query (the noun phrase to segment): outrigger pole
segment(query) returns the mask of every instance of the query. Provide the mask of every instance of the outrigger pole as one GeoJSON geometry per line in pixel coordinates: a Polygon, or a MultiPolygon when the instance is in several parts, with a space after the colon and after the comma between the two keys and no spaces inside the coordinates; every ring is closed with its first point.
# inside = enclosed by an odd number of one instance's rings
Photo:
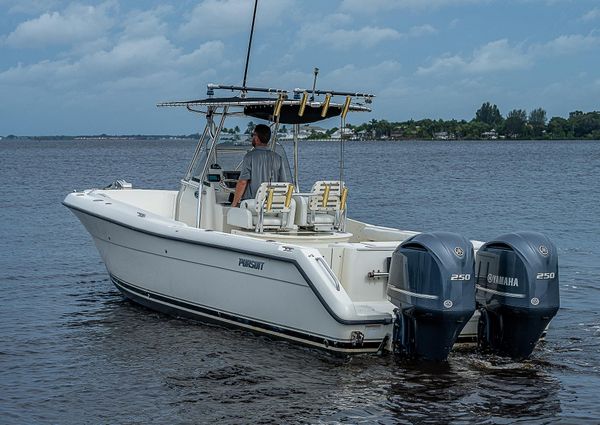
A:
{"type": "Polygon", "coordinates": [[[250,34],[246,61],[244,74],[242,87],[244,88],[246,87],[247,75],[248,68],[251,48],[252,41],[256,15],[258,0],[255,0],[251,30],[250,34]]]}

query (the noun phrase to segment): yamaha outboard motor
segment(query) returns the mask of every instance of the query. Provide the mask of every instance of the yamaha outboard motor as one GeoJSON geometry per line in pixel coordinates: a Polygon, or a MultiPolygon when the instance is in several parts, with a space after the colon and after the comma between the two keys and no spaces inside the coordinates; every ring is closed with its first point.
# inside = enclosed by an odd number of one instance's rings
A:
{"type": "Polygon", "coordinates": [[[477,305],[481,312],[478,328],[478,339],[480,347],[489,348],[496,353],[509,356],[515,359],[527,358],[533,350],[536,343],[559,308],[558,259],[556,247],[546,236],[533,232],[520,232],[503,235],[485,244],[477,252],[477,305]]]}
{"type": "Polygon", "coordinates": [[[390,267],[387,294],[390,301],[399,308],[395,309],[394,340],[393,344],[395,353],[408,358],[441,361],[445,360],[463,328],[475,311],[475,295],[474,256],[472,244],[465,238],[457,234],[444,232],[418,234],[400,244],[393,254],[390,267]]]}

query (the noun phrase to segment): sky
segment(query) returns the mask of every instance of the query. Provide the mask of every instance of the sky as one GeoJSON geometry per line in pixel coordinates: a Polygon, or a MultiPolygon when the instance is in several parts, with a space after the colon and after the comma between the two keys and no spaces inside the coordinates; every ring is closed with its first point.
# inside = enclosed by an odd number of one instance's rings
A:
{"type": "MultiPolygon", "coordinates": [[[[356,125],[374,118],[395,121],[426,118],[471,120],[483,102],[495,103],[505,117],[511,109],[545,108],[548,116],[568,116],[570,111],[600,111],[600,0],[259,0],[247,85],[290,89],[311,87],[314,66],[320,69],[317,88],[375,93],[372,113],[351,115],[347,121],[356,125]]],[[[84,1],[41,0],[0,0],[0,135],[163,134],[188,134],[202,130],[198,116],[177,108],[156,108],[158,101],[204,98],[207,83],[242,84],[254,0],[126,0],[84,1]]]]}

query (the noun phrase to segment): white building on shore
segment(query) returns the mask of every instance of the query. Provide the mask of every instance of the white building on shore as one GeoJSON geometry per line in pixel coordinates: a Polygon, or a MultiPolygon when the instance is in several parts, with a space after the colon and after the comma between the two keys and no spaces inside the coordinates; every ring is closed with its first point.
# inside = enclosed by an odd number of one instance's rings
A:
{"type": "Polygon", "coordinates": [[[336,130],[335,132],[331,134],[331,138],[336,139],[340,139],[342,136],[346,139],[355,139],[356,137],[355,133],[354,132],[351,128],[346,127],[346,128],[336,130]]]}

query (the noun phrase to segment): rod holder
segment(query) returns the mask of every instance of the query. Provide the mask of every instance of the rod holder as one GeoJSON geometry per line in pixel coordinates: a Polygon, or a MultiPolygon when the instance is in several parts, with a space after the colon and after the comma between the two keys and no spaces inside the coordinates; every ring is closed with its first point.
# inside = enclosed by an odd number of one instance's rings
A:
{"type": "Polygon", "coordinates": [[[285,96],[282,94],[280,94],[274,106],[274,108],[273,117],[276,118],[280,116],[281,110],[285,96]]]}
{"type": "Polygon", "coordinates": [[[308,94],[305,90],[302,95],[302,100],[301,98],[298,114],[298,116],[303,116],[307,102],[308,102],[308,94]]]}
{"type": "Polygon", "coordinates": [[[294,185],[289,185],[288,188],[286,195],[285,204],[285,208],[289,208],[290,206],[291,201],[294,189],[294,185]]]}
{"type": "Polygon", "coordinates": [[[341,117],[345,120],[347,114],[349,110],[352,97],[349,95],[348,94],[344,103],[341,114],[341,117]]]}
{"type": "Polygon", "coordinates": [[[332,95],[329,93],[327,93],[324,100],[321,113],[321,117],[325,117],[327,114],[329,107],[332,95]]]}

